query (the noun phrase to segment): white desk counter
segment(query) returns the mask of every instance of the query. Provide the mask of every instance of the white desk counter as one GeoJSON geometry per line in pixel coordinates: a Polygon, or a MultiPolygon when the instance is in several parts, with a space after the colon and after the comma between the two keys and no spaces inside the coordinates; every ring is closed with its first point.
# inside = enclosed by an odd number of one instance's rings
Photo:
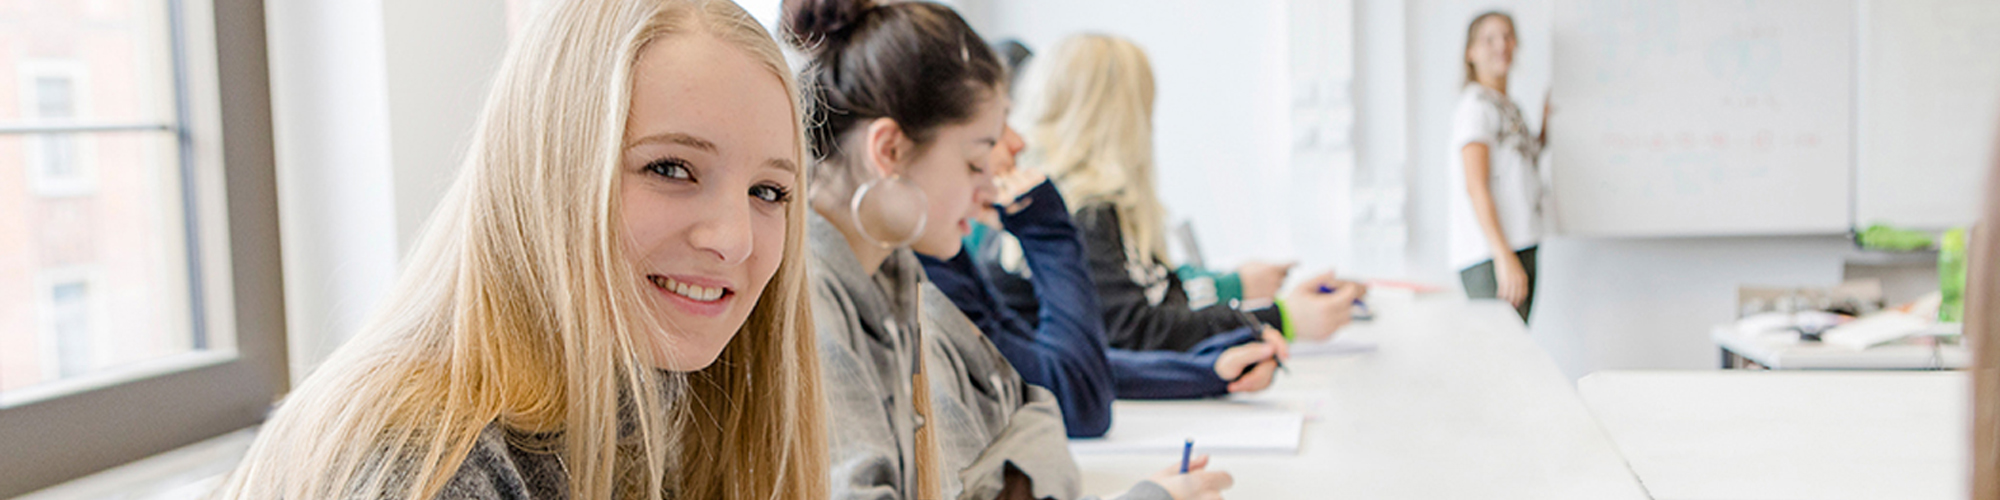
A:
{"type": "Polygon", "coordinates": [[[1657,500],[1854,499],[1911,500],[1968,498],[1969,403],[1964,372],[1789,372],[1733,371],[1599,372],[1579,380],[1578,389],[1647,488],[1657,500]]]}
{"type": "Polygon", "coordinates": [[[1711,330],[1711,338],[1724,353],[1723,368],[1735,368],[1729,356],[1736,356],[1772,369],[1865,369],[1874,370],[1897,369],[1957,369],[1969,366],[1972,356],[1965,346],[1955,342],[1942,344],[1935,338],[1906,339],[1857,351],[1818,342],[1802,342],[1795,333],[1744,334],[1732,325],[1718,325],[1711,330]]]}
{"type": "MultiPolygon", "coordinates": [[[[1532,342],[1513,310],[1492,302],[1469,302],[1451,297],[1371,301],[1377,320],[1348,327],[1339,338],[1376,343],[1376,351],[1338,356],[1295,357],[1270,391],[1224,400],[1115,403],[1114,432],[1117,412],[1140,405],[1177,405],[1200,409],[1224,405],[1266,405],[1294,409],[1308,414],[1297,455],[1215,455],[1211,467],[1230,471],[1237,481],[1226,497],[1245,499],[1582,499],[1595,500],[1646,499],[1647,495],[1569,383],[1542,350],[1532,342]]],[[[1112,494],[1179,461],[1178,455],[1078,454],[1087,494],[1112,494]]]]}

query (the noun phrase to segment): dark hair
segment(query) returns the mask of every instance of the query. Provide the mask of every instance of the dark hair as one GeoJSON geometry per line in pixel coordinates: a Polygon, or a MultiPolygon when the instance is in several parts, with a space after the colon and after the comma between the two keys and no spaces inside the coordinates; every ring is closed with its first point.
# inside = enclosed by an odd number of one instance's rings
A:
{"type": "Polygon", "coordinates": [[[1461,53],[1465,69],[1465,83],[1469,84],[1476,81],[1475,67],[1465,54],[1473,45],[1477,27],[1488,18],[1499,18],[1506,21],[1511,31],[1517,31],[1511,15],[1503,11],[1494,10],[1484,12],[1475,17],[1467,26],[1465,46],[1461,53]]]}
{"type": "Polygon", "coordinates": [[[1033,56],[1033,52],[1022,42],[1017,39],[1009,38],[994,43],[990,46],[1006,64],[1009,74],[1010,91],[1018,86],[1018,79],[1025,64],[1033,56]]]}
{"type": "MultiPolygon", "coordinates": [[[[784,0],[782,29],[792,43],[811,56],[800,78],[813,104],[807,122],[813,157],[822,161],[837,156],[839,139],[853,128],[876,118],[892,118],[920,149],[930,141],[937,128],[970,120],[977,103],[1005,83],[1006,70],[971,27],[949,7],[927,2],[902,2],[879,4],[871,0],[784,0]]],[[[829,173],[815,169],[814,183],[829,173]]]]}

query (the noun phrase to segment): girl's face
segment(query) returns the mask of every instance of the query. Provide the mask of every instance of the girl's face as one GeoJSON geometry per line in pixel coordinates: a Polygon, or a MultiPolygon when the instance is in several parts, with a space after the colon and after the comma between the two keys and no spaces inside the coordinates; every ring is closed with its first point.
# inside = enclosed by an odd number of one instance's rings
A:
{"type": "Polygon", "coordinates": [[[992,159],[995,148],[1002,140],[1008,103],[1004,88],[996,88],[976,106],[974,115],[965,123],[944,126],[938,129],[931,145],[907,167],[905,177],[922,189],[930,205],[922,234],[910,245],[913,251],[934,257],[947,258],[959,252],[963,237],[970,232],[970,224],[981,208],[994,202],[992,159]]]}
{"type": "Polygon", "coordinates": [[[1480,21],[1473,31],[1473,38],[1467,50],[1467,61],[1473,65],[1476,75],[1483,79],[1494,78],[1503,78],[1509,73],[1516,46],[1516,40],[1512,24],[1505,17],[1493,16],[1480,21]]]}
{"type": "Polygon", "coordinates": [[[742,51],[703,33],[661,40],[642,50],[635,67],[633,89],[620,166],[619,212],[630,263],[651,306],[649,311],[666,331],[651,332],[655,367],[677,371],[694,371],[711,364],[744,323],[783,258],[789,205],[800,188],[791,102],[779,78],[742,51]]]}
{"type": "MultiPolygon", "coordinates": [[[[1016,157],[1025,147],[1024,139],[1010,125],[1003,125],[1001,140],[989,151],[988,164],[988,173],[995,177],[1004,178],[1015,173],[1016,165],[1016,157]]],[[[997,182],[979,188],[985,190],[988,203],[980,203],[975,208],[978,221],[996,229],[1004,228],[993,202],[1004,203],[1012,200],[998,200],[999,187],[997,182]]]]}

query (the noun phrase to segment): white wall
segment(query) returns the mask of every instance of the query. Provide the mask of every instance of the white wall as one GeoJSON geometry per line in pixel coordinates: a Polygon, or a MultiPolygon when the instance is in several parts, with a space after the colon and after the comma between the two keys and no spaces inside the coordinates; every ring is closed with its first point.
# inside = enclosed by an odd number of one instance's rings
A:
{"type": "MultiPolygon", "coordinates": [[[[1146,50],[1154,67],[1156,82],[1155,148],[1160,193],[1173,216],[1193,220],[1211,265],[1229,265],[1249,258],[1319,260],[1324,254],[1303,255],[1295,246],[1290,204],[1286,202],[1293,184],[1290,162],[1291,83],[1288,74],[1286,2],[1275,0],[1224,2],[1197,0],[1165,0],[1140,3],[1110,0],[1009,0],[986,3],[961,2],[969,21],[989,39],[1018,38],[1035,50],[1050,50],[1062,37],[1085,30],[1129,37],[1146,50]]],[[[1345,196],[1328,193],[1327,203],[1336,203],[1345,196]]]]}
{"type": "Polygon", "coordinates": [[[362,325],[394,279],[399,259],[455,171],[492,73],[506,45],[504,3],[473,0],[323,0],[270,3],[266,9],[280,204],[289,350],[294,379],[300,378],[362,325]]]}
{"type": "Polygon", "coordinates": [[[395,184],[397,211],[396,230],[400,253],[406,252],[455,176],[494,75],[509,43],[505,3],[488,0],[394,0],[383,5],[392,156],[397,176],[395,184]]]}
{"type": "Polygon", "coordinates": [[[1358,0],[1354,1],[1354,74],[1356,182],[1356,194],[1380,197],[1377,213],[1364,215],[1356,231],[1354,271],[1364,276],[1409,277],[1410,206],[1409,182],[1412,175],[1409,143],[1409,89],[1407,9],[1402,1],[1358,0]]]}
{"type": "Polygon", "coordinates": [[[281,236],[290,359],[295,381],[324,357],[333,344],[327,332],[352,332],[393,277],[397,251],[388,123],[388,98],[380,0],[358,0],[350,2],[272,2],[266,9],[281,227],[281,236]]]}

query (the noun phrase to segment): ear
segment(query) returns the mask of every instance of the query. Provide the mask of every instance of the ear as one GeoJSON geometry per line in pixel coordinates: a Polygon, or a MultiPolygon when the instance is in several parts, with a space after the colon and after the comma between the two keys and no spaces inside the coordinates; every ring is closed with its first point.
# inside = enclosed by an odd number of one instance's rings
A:
{"type": "Polygon", "coordinates": [[[895,175],[904,162],[908,160],[907,155],[910,150],[911,142],[895,120],[886,117],[875,119],[868,124],[865,130],[865,140],[864,161],[867,166],[883,177],[895,175]]]}

